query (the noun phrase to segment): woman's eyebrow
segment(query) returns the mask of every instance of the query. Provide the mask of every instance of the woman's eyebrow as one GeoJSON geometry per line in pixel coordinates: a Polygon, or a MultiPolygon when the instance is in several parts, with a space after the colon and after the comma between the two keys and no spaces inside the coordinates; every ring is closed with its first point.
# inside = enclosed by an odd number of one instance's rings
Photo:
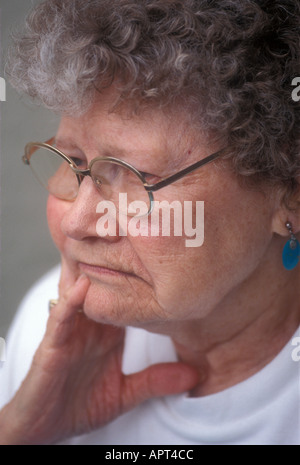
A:
{"type": "Polygon", "coordinates": [[[99,156],[112,156],[118,158],[123,158],[134,155],[145,153],[145,149],[138,150],[135,146],[131,149],[127,149],[123,146],[120,146],[110,142],[108,143],[103,143],[98,144],[96,149],[99,156]]]}
{"type": "Polygon", "coordinates": [[[99,141],[98,144],[93,147],[93,156],[89,155],[88,149],[84,150],[68,136],[62,136],[55,137],[54,142],[56,147],[67,155],[74,156],[78,156],[79,154],[87,159],[99,157],[111,157],[126,161],[142,171],[153,172],[159,172],[160,175],[165,176],[171,174],[175,169],[170,162],[170,160],[167,161],[164,156],[166,152],[160,152],[159,156],[154,156],[158,154],[158,149],[154,147],[144,147],[139,150],[137,147],[128,148],[116,144],[113,142],[99,141]],[[147,163],[147,167],[143,166],[146,161],[147,163]]]}
{"type": "Polygon", "coordinates": [[[73,139],[70,138],[54,137],[54,143],[56,147],[59,147],[66,150],[69,149],[75,149],[80,150],[77,144],[75,144],[73,139]]]}
{"type": "MultiPolygon", "coordinates": [[[[134,153],[134,150],[130,151],[125,149],[124,147],[120,147],[110,143],[108,144],[99,144],[93,149],[95,156],[111,156],[117,158],[123,158],[130,155],[134,153]]],[[[62,151],[67,150],[77,150],[85,154],[86,150],[84,150],[70,137],[59,136],[54,138],[54,143],[56,147],[61,149],[62,151]]]]}

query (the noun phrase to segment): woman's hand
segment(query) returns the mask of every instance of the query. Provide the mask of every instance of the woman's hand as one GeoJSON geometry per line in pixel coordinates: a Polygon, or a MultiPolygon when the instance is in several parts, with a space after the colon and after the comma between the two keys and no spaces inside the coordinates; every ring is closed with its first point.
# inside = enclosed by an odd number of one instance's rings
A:
{"type": "Polygon", "coordinates": [[[121,367],[124,339],[124,329],[100,324],[87,319],[81,311],[90,282],[87,277],[82,276],[66,291],[66,284],[61,285],[61,296],[59,302],[51,311],[44,339],[36,352],[30,371],[14,398],[0,413],[0,444],[49,444],[61,441],[66,438],[89,432],[107,423],[146,400],[155,397],[182,392],[190,389],[197,384],[198,376],[193,368],[179,363],[174,363],[154,365],[139,373],[127,376],[123,375],[121,367]]]}

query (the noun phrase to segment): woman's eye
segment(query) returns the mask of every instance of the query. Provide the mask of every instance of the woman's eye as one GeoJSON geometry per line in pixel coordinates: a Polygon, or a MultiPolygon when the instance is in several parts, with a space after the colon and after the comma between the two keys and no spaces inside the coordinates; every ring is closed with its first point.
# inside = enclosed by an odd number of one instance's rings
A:
{"type": "Polygon", "coordinates": [[[77,167],[81,169],[85,169],[86,167],[86,161],[80,158],[74,157],[70,157],[70,158],[72,161],[76,166],[77,167]]]}
{"type": "Polygon", "coordinates": [[[160,179],[159,177],[155,175],[150,173],[142,172],[142,173],[148,184],[153,184],[157,183],[160,179]]]}

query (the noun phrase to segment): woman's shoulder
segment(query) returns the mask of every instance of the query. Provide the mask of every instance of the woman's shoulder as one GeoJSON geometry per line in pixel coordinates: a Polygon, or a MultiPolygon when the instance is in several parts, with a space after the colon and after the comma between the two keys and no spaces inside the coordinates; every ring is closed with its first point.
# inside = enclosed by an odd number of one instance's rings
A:
{"type": "MultiPolygon", "coordinates": [[[[57,266],[51,269],[47,272],[39,279],[36,282],[29,290],[23,299],[20,305],[17,315],[28,306],[29,302],[32,305],[36,303],[38,305],[44,304],[44,300],[48,298],[56,298],[58,294],[58,285],[60,274],[61,265],[57,265],[57,266]]],[[[46,302],[48,307],[48,300],[47,302],[46,302]]]]}
{"type": "Polygon", "coordinates": [[[44,333],[49,313],[49,300],[57,298],[58,292],[58,286],[60,274],[60,266],[56,266],[43,275],[29,290],[23,299],[18,309],[10,329],[8,336],[8,345],[12,339],[15,347],[20,345],[22,341],[28,343],[28,340],[39,342],[44,333]]]}
{"type": "Polygon", "coordinates": [[[8,333],[6,340],[6,359],[0,371],[1,386],[0,401],[0,408],[15,393],[30,367],[34,354],[42,339],[46,328],[49,313],[48,308],[49,299],[58,297],[58,285],[60,273],[60,265],[50,270],[35,283],[29,290],[23,299],[17,311],[8,333]]]}

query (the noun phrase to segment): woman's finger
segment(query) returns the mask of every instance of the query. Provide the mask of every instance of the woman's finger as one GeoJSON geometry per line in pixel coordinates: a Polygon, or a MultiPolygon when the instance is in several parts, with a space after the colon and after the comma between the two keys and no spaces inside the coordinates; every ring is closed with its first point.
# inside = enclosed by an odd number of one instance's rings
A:
{"type": "Polygon", "coordinates": [[[59,296],[62,296],[68,290],[75,284],[78,277],[78,275],[67,262],[65,258],[62,255],[61,264],[61,271],[59,285],[59,296]]]}
{"type": "Polygon", "coordinates": [[[181,363],[165,363],[151,366],[143,371],[125,377],[125,380],[122,394],[123,402],[123,406],[125,411],[132,408],[141,403],[151,398],[177,394],[191,390],[201,381],[199,373],[195,368],[181,363]]]}
{"type": "Polygon", "coordinates": [[[90,282],[86,275],[81,275],[77,280],[73,286],[62,294],[57,304],[51,310],[49,319],[45,338],[48,344],[57,347],[65,343],[67,340],[73,327],[76,317],[83,307],[86,294],[88,290],[90,282]]]}

